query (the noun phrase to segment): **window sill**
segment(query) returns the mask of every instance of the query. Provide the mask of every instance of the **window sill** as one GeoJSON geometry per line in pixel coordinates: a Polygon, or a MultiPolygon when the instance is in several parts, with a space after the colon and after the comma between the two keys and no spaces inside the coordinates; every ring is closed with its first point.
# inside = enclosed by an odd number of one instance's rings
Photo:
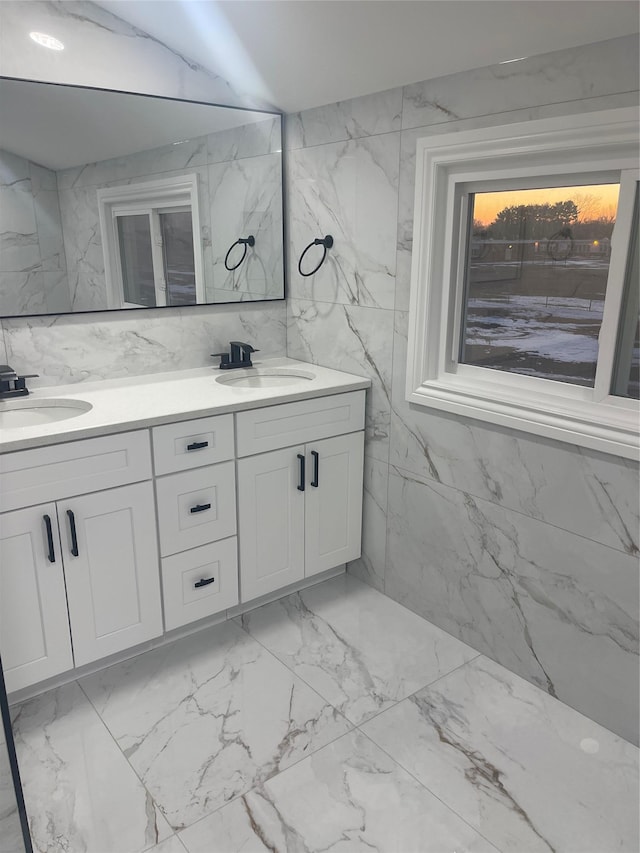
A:
{"type": "Polygon", "coordinates": [[[455,381],[431,380],[408,392],[407,400],[413,404],[475,419],[634,460],[640,459],[640,438],[638,430],[638,411],[634,401],[610,399],[616,401],[597,403],[573,400],[550,399],[551,395],[525,396],[491,383],[484,388],[451,378],[455,381]]]}

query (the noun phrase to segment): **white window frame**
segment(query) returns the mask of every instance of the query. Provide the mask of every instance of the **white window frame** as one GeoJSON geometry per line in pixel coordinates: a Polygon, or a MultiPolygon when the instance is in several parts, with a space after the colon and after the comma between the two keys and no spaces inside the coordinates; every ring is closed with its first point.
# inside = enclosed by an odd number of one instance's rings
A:
{"type": "Polygon", "coordinates": [[[623,108],[556,119],[549,119],[422,138],[417,143],[415,204],[406,393],[409,402],[636,459],[640,457],[638,401],[609,394],[617,338],[632,223],[638,160],[638,109],[623,108]],[[458,363],[465,259],[468,193],[481,186],[492,190],[515,186],[582,185],[622,176],[617,218],[613,236],[604,315],[599,338],[599,355],[594,388],[458,363]]]}
{"type": "Polygon", "coordinates": [[[130,303],[125,300],[117,223],[118,216],[129,215],[145,215],[150,216],[152,249],[155,275],[156,307],[166,306],[166,284],[163,273],[162,240],[159,218],[159,213],[191,210],[192,220],[196,300],[196,304],[204,304],[205,295],[198,195],[198,181],[196,173],[157,180],[101,189],[97,193],[101,233],[105,264],[108,308],[141,308],[139,304],[130,303]]]}

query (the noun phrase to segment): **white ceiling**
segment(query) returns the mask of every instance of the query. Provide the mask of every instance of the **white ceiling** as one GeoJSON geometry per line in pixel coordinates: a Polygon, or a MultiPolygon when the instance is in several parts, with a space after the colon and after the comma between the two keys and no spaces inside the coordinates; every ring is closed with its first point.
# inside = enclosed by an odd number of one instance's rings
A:
{"type": "Polygon", "coordinates": [[[505,60],[539,54],[638,32],[638,3],[633,0],[100,0],[100,5],[229,81],[236,90],[247,92],[289,113],[444,75],[490,65],[505,60]]]}

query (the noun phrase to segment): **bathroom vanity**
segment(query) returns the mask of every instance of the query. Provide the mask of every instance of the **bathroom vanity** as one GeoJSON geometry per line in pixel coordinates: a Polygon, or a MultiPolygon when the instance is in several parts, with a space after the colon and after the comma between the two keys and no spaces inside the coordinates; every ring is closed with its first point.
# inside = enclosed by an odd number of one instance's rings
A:
{"type": "Polygon", "coordinates": [[[129,650],[200,627],[296,584],[302,585],[360,556],[365,390],[371,382],[355,376],[287,359],[271,359],[248,371],[195,370],[37,390],[21,403],[0,404],[0,641],[8,692],[19,691],[81,667],[106,665],[129,650]]]}

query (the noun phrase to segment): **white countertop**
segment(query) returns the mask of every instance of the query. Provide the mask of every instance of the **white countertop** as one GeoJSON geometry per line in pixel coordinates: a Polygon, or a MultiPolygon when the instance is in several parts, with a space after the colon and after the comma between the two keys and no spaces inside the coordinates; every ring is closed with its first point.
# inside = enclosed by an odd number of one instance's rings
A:
{"type": "Polygon", "coordinates": [[[286,368],[315,374],[313,379],[303,379],[298,383],[281,387],[259,388],[240,388],[215,382],[217,376],[228,376],[237,372],[208,367],[157,374],[36,389],[26,397],[16,398],[12,401],[0,400],[0,408],[18,400],[80,400],[91,404],[91,410],[69,419],[35,426],[12,428],[0,428],[0,451],[7,452],[148,427],[160,424],[272,405],[368,388],[371,384],[369,379],[288,358],[254,360],[255,368],[286,368]]]}

